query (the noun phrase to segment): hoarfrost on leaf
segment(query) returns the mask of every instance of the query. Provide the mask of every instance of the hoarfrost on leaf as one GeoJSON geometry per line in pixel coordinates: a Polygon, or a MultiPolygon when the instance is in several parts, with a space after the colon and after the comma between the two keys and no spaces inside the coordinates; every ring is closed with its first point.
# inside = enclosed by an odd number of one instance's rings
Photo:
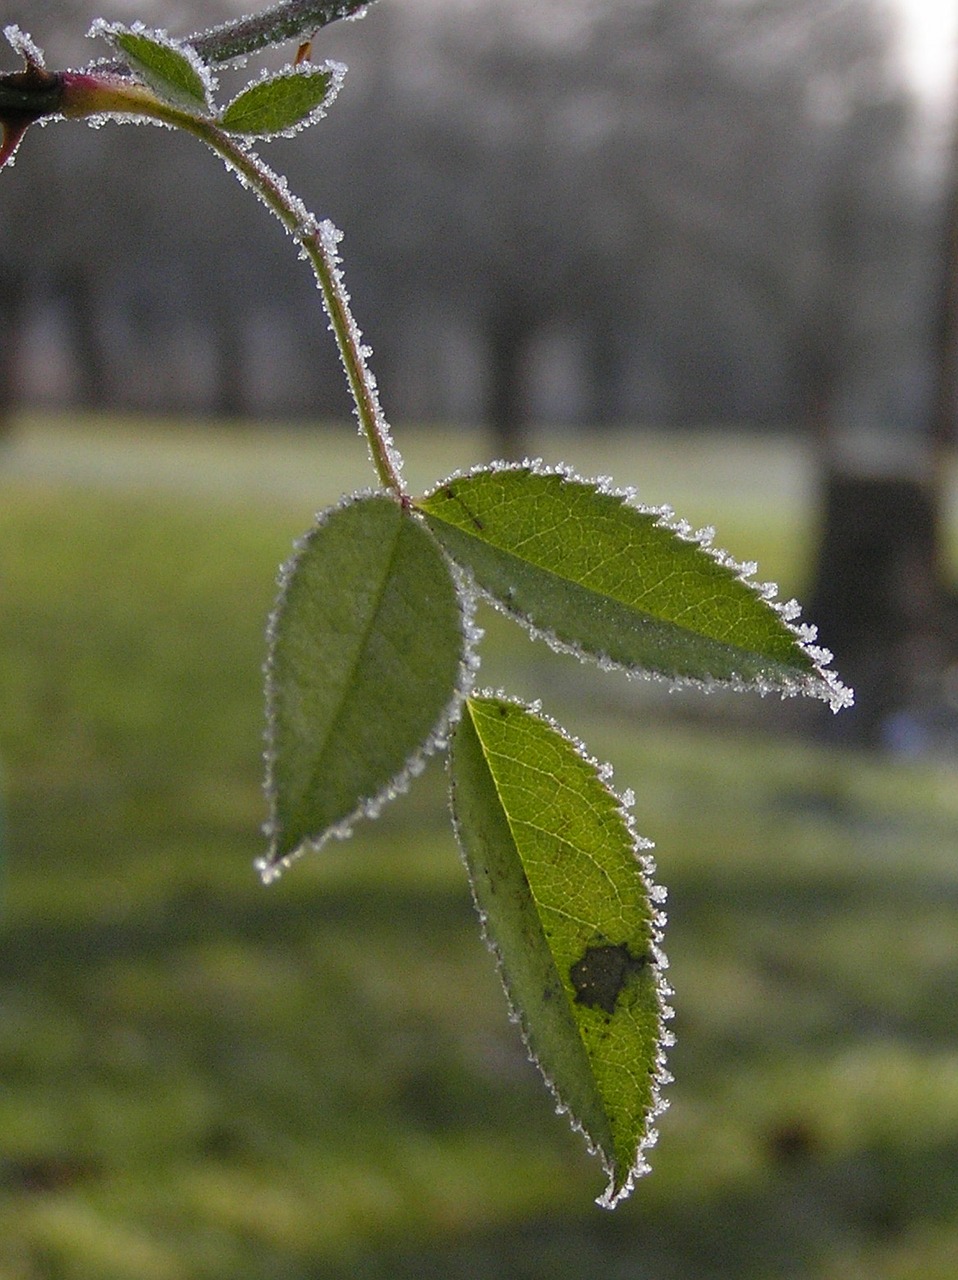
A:
{"type": "Polygon", "coordinates": [[[265,140],[281,136],[290,137],[323,118],[342,85],[346,69],[341,63],[327,62],[318,66],[309,63],[289,65],[276,74],[266,69],[259,79],[248,86],[228,105],[221,117],[221,126],[229,132],[265,140]]]}
{"type": "Polygon", "coordinates": [[[97,18],[88,32],[89,37],[105,39],[129,64],[136,77],[145,83],[163,101],[192,112],[211,114],[216,82],[210,69],[190,45],[173,39],[166,31],[149,29],[139,21],[129,26],[97,18]]]}
{"type": "Polygon", "coordinates": [[[538,459],[521,464],[496,463],[449,477],[416,502],[451,557],[468,568],[481,592],[496,606],[556,650],[592,660],[602,668],[665,679],[675,685],[690,684],[814,696],[844,706],[850,696],[833,674],[825,671],[821,651],[808,648],[791,604],[784,609],[774,603],[775,586],[752,581],[753,564],[742,565],[710,543],[710,530],[695,531],[667,508],[638,505],[629,493],[578,477],[566,467],[547,467],[538,459]]]}
{"type": "Polygon", "coordinates": [[[355,497],[322,514],[281,574],[279,598],[270,622],[267,676],[267,781],[270,851],[260,870],[267,881],[304,849],[347,835],[358,818],[376,816],[384,803],[405,790],[428,756],[443,744],[473,675],[467,649],[469,601],[461,599],[446,558],[423,522],[392,496],[374,493],[355,497]]]}
{"type": "Polygon", "coordinates": [[[663,1052],[671,1039],[662,1024],[670,1014],[660,934],[664,921],[648,842],[635,833],[630,814],[608,784],[608,773],[577,742],[541,713],[496,693],[470,696],[453,738],[450,772],[454,822],[485,935],[494,952],[513,1015],[561,1110],[600,1156],[610,1181],[599,1203],[610,1208],[631,1191],[635,1177],[649,1168],[644,1153],[655,1141],[654,1121],[665,1107],[660,1090],[669,1078],[663,1052]]]}

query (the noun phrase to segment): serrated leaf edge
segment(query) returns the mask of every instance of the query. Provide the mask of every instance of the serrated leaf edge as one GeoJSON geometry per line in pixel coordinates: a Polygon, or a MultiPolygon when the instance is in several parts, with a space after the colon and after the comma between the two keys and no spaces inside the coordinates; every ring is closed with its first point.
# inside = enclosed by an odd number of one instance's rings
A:
{"type": "Polygon", "coordinates": [[[631,679],[646,679],[661,682],[673,689],[692,687],[708,692],[717,689],[780,695],[781,699],[802,695],[824,700],[834,713],[853,704],[854,694],[829,667],[833,657],[828,649],[816,645],[817,629],[813,624],[799,622],[801,607],[796,600],[778,601],[778,584],[756,580],[757,563],[741,562],[714,544],[715,530],[709,526],[696,530],[687,521],[677,518],[669,505],[651,506],[640,501],[636,489],[617,487],[609,476],[586,478],[564,463],[546,464],[540,457],[519,462],[498,461],[464,470],[457,470],[423,494],[426,500],[452,482],[480,475],[525,470],[541,476],[557,476],[567,481],[590,486],[597,492],[616,499],[640,513],[656,517],[656,524],[673,532],[679,539],[696,544],[717,563],[725,568],[776,612],[814,668],[812,673],[768,681],[671,676],[624,663],[605,655],[596,655],[562,639],[473,582],[473,591],[499,612],[520,624],[533,639],[544,641],[554,652],[575,656],[579,661],[594,663],[604,670],[621,670],[631,679]]]}
{"type": "MultiPolygon", "coordinates": [[[[364,798],[347,817],[329,827],[315,839],[307,840],[279,860],[267,854],[255,860],[254,865],[264,884],[271,884],[306,853],[318,851],[332,839],[342,840],[350,837],[357,822],[363,819],[375,819],[389,801],[407,792],[414,779],[420,775],[430,757],[448,746],[450,733],[461,715],[462,707],[472,688],[479,663],[477,646],[483,632],[474,622],[475,596],[458,567],[445,554],[437,542],[455,583],[463,642],[463,650],[453,694],[430,733],[397,774],[374,795],[364,798]]],[[[277,597],[268,618],[266,630],[267,657],[263,667],[266,701],[265,749],[263,755],[265,770],[264,790],[270,814],[274,812],[277,791],[274,776],[276,711],[272,655],[275,647],[280,615],[290,580],[301,556],[315,534],[337,512],[367,498],[384,496],[395,499],[395,495],[384,489],[365,489],[342,497],[338,502],[318,513],[311,528],[294,541],[292,555],[280,566],[277,576],[277,597]]],[[[272,847],[275,836],[274,822],[271,816],[263,823],[262,832],[272,847]]],[[[416,511],[409,511],[410,518],[416,519],[430,536],[435,537],[416,511]]]]}
{"type": "MultiPolygon", "coordinates": [[[[655,845],[636,831],[632,810],[636,798],[630,788],[620,795],[612,786],[613,767],[594,758],[583,742],[543,711],[540,700],[529,702],[500,691],[483,689],[473,691],[465,698],[498,699],[531,713],[544,722],[575,750],[581,759],[595,770],[597,777],[617,802],[617,809],[626,826],[651,908],[651,948],[659,1013],[658,1047],[651,1077],[652,1101],[646,1120],[646,1129],[637,1149],[635,1161],[620,1185],[616,1186],[616,1170],[605,1152],[576,1118],[555,1083],[540,1063],[531,1046],[529,1031],[523,1012],[514,1002],[502,953],[487,927],[487,918],[475,894],[454,804],[450,803],[453,831],[467,874],[483,940],[493,956],[506,999],[509,1017],[518,1027],[530,1061],[536,1066],[555,1101],[557,1114],[567,1116],[572,1130],[582,1135],[589,1153],[598,1157],[609,1180],[606,1190],[595,1201],[600,1207],[611,1209],[630,1195],[638,1178],[651,1171],[646,1154],[657,1144],[658,1132],[654,1122],[669,1108],[669,1102],[660,1091],[675,1079],[667,1067],[667,1050],[674,1046],[675,1037],[665,1024],[674,1017],[674,1010],[668,1002],[674,993],[665,976],[669,963],[662,946],[666,917],[663,907],[667,896],[666,888],[655,883],[656,865],[651,852],[655,845]]],[[[455,781],[450,770],[450,801],[454,793],[455,781]]]]}
{"type": "MultiPolygon", "coordinates": [[[[217,79],[209,67],[190,44],[171,36],[165,29],[148,27],[139,20],[129,24],[96,18],[87,32],[87,38],[102,38],[114,46],[123,57],[129,56],[116,42],[115,35],[130,34],[147,38],[165,46],[183,56],[197,74],[204,88],[205,104],[207,111],[212,111],[212,100],[218,84],[217,79]]],[[[146,80],[142,73],[137,72],[137,79],[146,80]]]]}
{"type": "MultiPolygon", "coordinates": [[[[328,60],[320,64],[311,63],[297,64],[289,63],[277,72],[267,68],[262,70],[258,78],[253,80],[227,104],[221,115],[225,116],[232,106],[248,92],[268,81],[301,76],[318,72],[329,74],[330,80],[323,98],[319,104],[297,122],[282,129],[270,132],[248,134],[236,130],[237,137],[267,141],[279,137],[290,138],[324,118],[343,85],[348,68],[340,62],[328,60]]],[[[234,131],[224,124],[224,131],[232,135],[234,131]]]]}

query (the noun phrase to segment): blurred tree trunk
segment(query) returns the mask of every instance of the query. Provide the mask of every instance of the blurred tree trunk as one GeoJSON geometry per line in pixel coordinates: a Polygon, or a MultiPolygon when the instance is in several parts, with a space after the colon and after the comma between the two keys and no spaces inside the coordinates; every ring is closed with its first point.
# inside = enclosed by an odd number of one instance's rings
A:
{"type": "Polygon", "coordinates": [[[940,464],[949,448],[958,443],[958,107],[952,124],[953,129],[944,211],[936,323],[936,374],[931,426],[931,446],[936,464],[936,479],[940,482],[940,464]]]}
{"type": "Polygon", "coordinates": [[[10,432],[12,415],[16,404],[22,328],[24,318],[26,287],[24,274],[11,264],[4,264],[0,269],[0,345],[0,438],[10,432]]]}
{"type": "Polygon", "coordinates": [[[495,304],[487,319],[489,361],[488,366],[487,419],[495,455],[505,461],[520,461],[526,456],[527,420],[527,381],[530,344],[535,320],[530,308],[507,292],[495,304]]]}
{"type": "Polygon", "coordinates": [[[856,689],[856,706],[828,724],[845,741],[868,746],[882,746],[893,732],[893,717],[928,701],[931,683],[946,665],[949,644],[946,594],[942,583],[938,507],[934,488],[927,476],[868,475],[830,468],[822,480],[822,524],[815,585],[808,609],[826,645],[834,652],[837,672],[856,689]]]}
{"type": "Polygon", "coordinates": [[[95,289],[90,271],[79,264],[62,270],[58,280],[67,328],[75,359],[78,405],[87,409],[101,407],[109,398],[109,362],[96,324],[97,310],[95,289]]]}
{"type": "Polygon", "coordinates": [[[211,310],[213,352],[214,358],[214,381],[212,408],[216,417],[227,420],[237,420],[248,414],[249,408],[246,391],[244,338],[242,320],[230,291],[221,285],[216,293],[211,310]]]}
{"type": "Polygon", "coordinates": [[[947,177],[934,304],[934,391],[926,431],[918,435],[910,467],[899,460],[895,468],[861,459],[855,467],[835,449],[834,368],[813,389],[813,430],[822,455],[822,529],[809,612],[834,655],[837,671],[856,688],[856,707],[839,718],[833,729],[844,738],[863,745],[920,745],[923,735],[921,716],[935,715],[945,701],[943,676],[958,660],[958,598],[944,578],[941,519],[946,454],[955,442],[958,416],[958,120],[956,116],[947,177]]]}
{"type": "Polygon", "coordinates": [[[589,383],[587,388],[588,426],[598,430],[618,423],[622,417],[619,392],[623,374],[622,366],[623,360],[615,325],[607,322],[606,317],[599,314],[589,335],[589,354],[588,371],[589,383]]]}

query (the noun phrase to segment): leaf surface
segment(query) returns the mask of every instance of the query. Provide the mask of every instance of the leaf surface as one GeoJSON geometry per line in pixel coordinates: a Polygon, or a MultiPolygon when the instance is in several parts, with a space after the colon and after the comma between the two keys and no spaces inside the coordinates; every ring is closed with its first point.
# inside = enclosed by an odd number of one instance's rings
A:
{"type": "Polygon", "coordinates": [[[264,79],[250,86],[233,99],[222,115],[221,124],[228,132],[249,136],[269,137],[288,133],[315,121],[336,91],[336,77],[331,69],[305,65],[291,68],[264,79]]]}
{"type": "Polygon", "coordinates": [[[267,790],[270,802],[270,851],[259,867],[267,879],[306,844],[319,846],[331,835],[345,835],[358,815],[374,816],[382,802],[403,788],[429,752],[440,744],[457,705],[464,674],[464,622],[460,599],[446,559],[424,523],[389,496],[377,494],[357,498],[324,513],[285,570],[279,599],[271,621],[267,670],[267,790]]]}
{"type": "Polygon", "coordinates": [[[646,1170],[642,1149],[655,1140],[651,1122],[663,1108],[658,1087],[669,1078],[664,1068],[666,986],[662,977],[663,957],[658,946],[662,917],[656,901],[665,895],[651,886],[652,866],[622,804],[593,761],[551,723],[528,708],[498,697],[469,697],[452,741],[451,796],[455,825],[486,934],[496,954],[503,982],[530,1050],[562,1107],[600,1155],[610,1180],[601,1204],[610,1207],[630,1191],[635,1175],[646,1170]]]}
{"type": "Polygon", "coordinates": [[[449,555],[472,574],[478,586],[499,606],[558,647],[634,673],[648,672],[669,678],[817,695],[839,706],[851,696],[823,666],[828,656],[807,644],[811,638],[789,624],[798,606],[776,606],[726,557],[668,522],[663,512],[632,506],[622,494],[534,464],[517,467],[496,466],[449,479],[416,503],[449,555]]]}
{"type": "Polygon", "coordinates": [[[132,71],[148,85],[158,97],[176,106],[205,114],[210,111],[210,77],[199,58],[189,46],[179,44],[162,32],[148,30],[140,24],[129,26],[101,22],[94,24],[91,34],[103,35],[126,60],[132,71]]]}

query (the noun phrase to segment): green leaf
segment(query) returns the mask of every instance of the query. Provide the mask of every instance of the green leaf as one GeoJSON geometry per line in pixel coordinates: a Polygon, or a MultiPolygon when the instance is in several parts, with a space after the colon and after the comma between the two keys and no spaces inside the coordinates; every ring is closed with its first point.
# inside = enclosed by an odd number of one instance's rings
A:
{"type": "Polygon", "coordinates": [[[529,1048],[561,1106],[600,1155],[610,1183],[599,1203],[609,1208],[630,1191],[635,1176],[647,1170],[643,1150],[655,1140],[652,1121],[664,1107],[658,1088],[670,1078],[664,1067],[664,1047],[672,1042],[663,1025],[669,1015],[660,941],[662,892],[651,885],[652,864],[604,773],[563,732],[530,709],[498,697],[469,697],[452,741],[451,790],[454,821],[487,937],[496,954],[503,982],[529,1048]]]}
{"type": "Polygon", "coordinates": [[[345,836],[357,816],[374,816],[383,802],[405,787],[430,751],[440,745],[458,703],[466,669],[463,608],[447,560],[423,522],[390,496],[374,495],[357,498],[324,513],[284,572],[279,600],[271,620],[267,669],[267,790],[270,802],[270,851],[259,867],[268,880],[306,844],[318,846],[332,835],[345,836]]]}
{"type": "Polygon", "coordinates": [[[815,631],[791,625],[799,606],[771,604],[774,588],[760,587],[746,579],[747,570],[708,546],[706,538],[670,521],[669,513],[631,505],[626,495],[535,464],[516,467],[496,466],[449,479],[416,504],[450,556],[472,574],[479,588],[504,610],[557,647],[633,673],[648,672],[678,681],[718,682],[785,693],[805,693],[828,699],[836,710],[852,697],[824,667],[831,656],[810,646],[815,631]]]}
{"type": "Polygon", "coordinates": [[[289,68],[249,86],[232,101],[222,115],[221,124],[226,131],[247,136],[268,137],[294,132],[319,119],[338,88],[339,78],[330,67],[317,68],[305,65],[289,68]]]}
{"type": "Polygon", "coordinates": [[[148,30],[137,22],[128,28],[122,24],[110,24],[100,20],[91,28],[91,34],[104,36],[125,59],[134,73],[148,85],[158,97],[170,104],[207,115],[211,109],[212,80],[208,70],[191,47],[173,41],[165,32],[148,30]]]}

